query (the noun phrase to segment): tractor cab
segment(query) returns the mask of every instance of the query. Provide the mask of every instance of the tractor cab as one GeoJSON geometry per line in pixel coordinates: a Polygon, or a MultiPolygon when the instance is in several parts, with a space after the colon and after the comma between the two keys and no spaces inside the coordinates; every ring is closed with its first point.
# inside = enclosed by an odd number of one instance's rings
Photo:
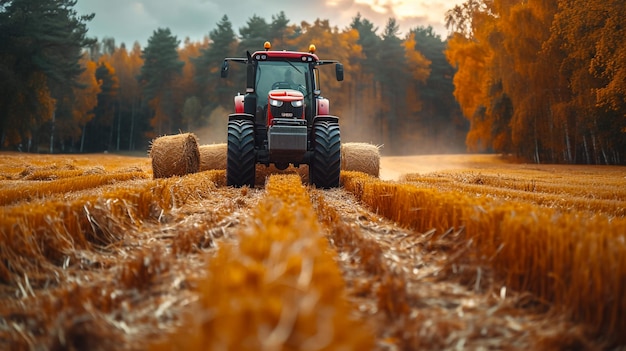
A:
{"type": "Polygon", "coordinates": [[[333,60],[320,60],[315,53],[316,49],[315,45],[310,45],[308,52],[280,51],[271,51],[271,44],[267,41],[264,46],[266,51],[259,51],[249,54],[247,58],[226,58],[223,63],[221,73],[222,78],[227,78],[229,70],[229,61],[247,64],[247,79],[246,94],[235,97],[235,110],[239,113],[246,113],[255,115],[257,124],[262,122],[269,126],[274,117],[305,118],[310,123],[315,115],[329,113],[329,101],[321,97],[318,66],[335,64],[336,78],[339,82],[343,80],[343,64],[333,60]],[[299,95],[293,91],[302,93],[302,99],[293,99],[299,95]]]}

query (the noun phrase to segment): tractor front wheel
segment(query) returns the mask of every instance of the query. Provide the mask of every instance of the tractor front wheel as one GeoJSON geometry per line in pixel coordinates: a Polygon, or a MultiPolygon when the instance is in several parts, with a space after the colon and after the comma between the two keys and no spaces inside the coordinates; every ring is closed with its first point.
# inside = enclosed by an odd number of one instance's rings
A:
{"type": "Polygon", "coordinates": [[[339,187],[340,180],[341,160],[341,150],[340,131],[339,124],[335,122],[326,121],[316,122],[313,126],[313,158],[310,163],[309,168],[309,182],[319,188],[332,188],[339,187]]]}
{"type": "Polygon", "coordinates": [[[240,187],[245,186],[254,187],[255,181],[256,158],[254,134],[254,122],[246,120],[233,120],[228,122],[227,163],[226,177],[228,186],[240,187]]]}

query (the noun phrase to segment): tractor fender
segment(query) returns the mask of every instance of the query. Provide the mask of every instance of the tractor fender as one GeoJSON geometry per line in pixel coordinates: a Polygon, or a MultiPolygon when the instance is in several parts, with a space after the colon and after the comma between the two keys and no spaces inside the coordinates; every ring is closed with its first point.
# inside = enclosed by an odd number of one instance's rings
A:
{"type": "Polygon", "coordinates": [[[319,121],[320,122],[325,121],[330,122],[339,123],[339,117],[331,115],[318,115],[314,117],[313,122],[314,123],[319,121]]]}
{"type": "Polygon", "coordinates": [[[234,97],[235,111],[235,113],[244,113],[244,95],[238,95],[234,97]]]}
{"type": "Polygon", "coordinates": [[[320,98],[316,99],[318,115],[327,115],[329,114],[330,106],[329,100],[325,98],[320,98]]]}
{"type": "Polygon", "coordinates": [[[229,121],[238,120],[248,120],[254,122],[254,115],[243,113],[237,113],[233,114],[230,114],[228,118],[229,118],[229,121]]]}

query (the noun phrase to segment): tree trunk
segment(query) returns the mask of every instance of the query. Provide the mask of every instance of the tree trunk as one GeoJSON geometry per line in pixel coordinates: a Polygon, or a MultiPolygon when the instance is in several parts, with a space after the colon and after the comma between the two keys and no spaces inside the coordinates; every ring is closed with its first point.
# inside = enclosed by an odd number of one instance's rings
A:
{"type": "Polygon", "coordinates": [[[566,152],[567,162],[571,164],[572,162],[573,164],[572,156],[570,138],[569,133],[569,129],[567,119],[565,119],[565,136],[566,148],[566,152]]]}
{"type": "Polygon", "coordinates": [[[585,156],[586,162],[586,164],[590,164],[591,160],[590,161],[590,156],[588,148],[587,140],[586,139],[586,135],[583,135],[583,143],[585,156]]]}
{"type": "Polygon", "coordinates": [[[83,153],[84,149],[84,145],[86,130],[86,124],[87,124],[86,122],[84,126],[83,124],[82,131],[80,147],[80,153],[83,153]]]}
{"type": "Polygon", "coordinates": [[[50,139],[50,144],[49,151],[51,155],[54,151],[54,140],[55,122],[55,117],[56,111],[54,110],[52,114],[52,121],[50,139]]]}
{"type": "Polygon", "coordinates": [[[593,160],[596,165],[600,163],[600,158],[597,146],[595,135],[595,134],[592,130],[591,135],[591,139],[593,150],[593,160]]]}
{"type": "Polygon", "coordinates": [[[113,120],[110,126],[110,131],[107,146],[107,150],[105,151],[109,152],[113,150],[111,150],[113,147],[113,136],[115,128],[115,114],[113,114],[113,120]]]}
{"type": "Polygon", "coordinates": [[[118,151],[119,153],[120,147],[120,141],[121,117],[121,109],[118,101],[118,109],[117,113],[118,117],[117,129],[116,144],[116,151],[118,151]]]}
{"type": "Polygon", "coordinates": [[[537,125],[536,116],[534,119],[534,135],[535,151],[535,155],[534,155],[536,164],[541,164],[540,159],[539,149],[538,140],[537,125]]]}
{"type": "Polygon", "coordinates": [[[136,102],[134,98],[131,104],[131,119],[129,141],[128,150],[131,151],[133,150],[133,135],[134,131],[135,115],[135,108],[136,102]]]}

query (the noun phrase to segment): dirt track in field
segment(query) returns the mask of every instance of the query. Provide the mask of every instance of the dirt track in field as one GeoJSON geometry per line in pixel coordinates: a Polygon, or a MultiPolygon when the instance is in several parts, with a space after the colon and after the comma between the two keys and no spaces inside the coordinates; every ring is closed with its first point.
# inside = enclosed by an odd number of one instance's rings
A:
{"type": "MultiPolygon", "coordinates": [[[[583,327],[571,323],[566,316],[530,295],[513,291],[502,285],[489,269],[468,264],[460,250],[453,250],[462,236],[462,230],[450,231],[436,242],[429,241],[432,232],[420,233],[403,228],[369,210],[343,189],[311,190],[311,199],[320,219],[333,217],[325,229],[346,283],[346,291],[355,316],[368,322],[375,336],[377,350],[484,350],[593,349],[600,346],[587,338],[583,327]]],[[[0,341],[0,348],[41,347],[48,348],[105,349],[140,350],[175,327],[196,299],[194,287],[211,257],[225,242],[236,245],[239,239],[237,233],[265,191],[260,187],[246,191],[220,187],[211,198],[187,204],[152,222],[128,230],[123,241],[96,253],[85,253],[83,265],[68,264],[69,268],[63,270],[56,285],[30,288],[25,281],[17,286],[0,286],[0,302],[11,315],[0,315],[0,336],[8,336],[8,341],[0,341]],[[147,282],[129,289],[111,283],[125,276],[120,267],[136,261],[139,273],[147,282]],[[70,299],[87,295],[87,291],[101,291],[107,298],[93,301],[87,306],[75,306],[70,299]],[[92,318],[87,324],[75,320],[86,313],[92,318]],[[39,312],[56,313],[52,306],[62,309],[52,316],[39,312]],[[172,244],[174,240],[188,244],[172,244]]],[[[412,157],[386,157],[381,160],[381,179],[397,180],[405,173],[426,173],[450,169],[504,167],[505,163],[496,156],[439,155],[412,157]]]]}

